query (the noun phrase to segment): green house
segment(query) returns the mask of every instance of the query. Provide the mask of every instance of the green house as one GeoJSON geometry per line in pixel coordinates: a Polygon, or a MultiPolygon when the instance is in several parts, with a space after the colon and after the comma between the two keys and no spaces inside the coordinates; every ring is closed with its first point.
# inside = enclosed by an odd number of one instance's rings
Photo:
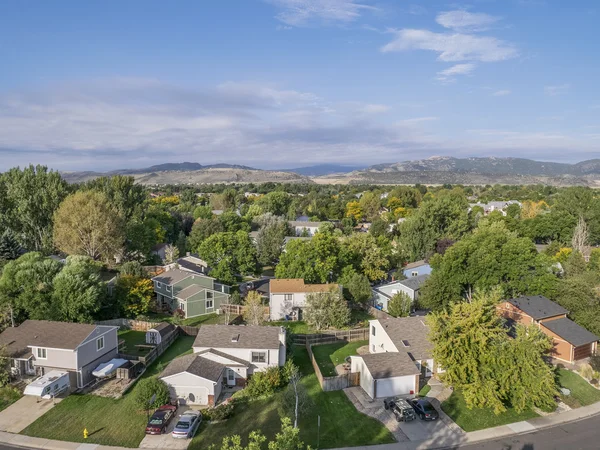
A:
{"type": "Polygon", "coordinates": [[[185,314],[185,318],[189,318],[217,312],[222,304],[229,303],[230,295],[230,287],[216,282],[215,279],[202,274],[176,268],[172,268],[153,278],[154,290],[157,296],[158,307],[163,310],[174,311],[180,308],[185,314]]]}

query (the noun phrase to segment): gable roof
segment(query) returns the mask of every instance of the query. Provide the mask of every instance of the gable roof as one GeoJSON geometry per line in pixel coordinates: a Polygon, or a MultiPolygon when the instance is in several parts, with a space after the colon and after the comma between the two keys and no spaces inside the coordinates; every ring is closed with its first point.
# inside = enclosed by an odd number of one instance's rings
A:
{"type": "Polygon", "coordinates": [[[542,325],[568,342],[576,347],[598,341],[598,337],[584,328],[567,318],[561,318],[559,319],[542,322],[542,325]]]}
{"type": "Polygon", "coordinates": [[[419,267],[426,265],[430,265],[424,260],[420,260],[410,263],[409,263],[402,267],[402,269],[406,270],[407,269],[411,269],[419,267]]]}
{"type": "Polygon", "coordinates": [[[319,292],[328,292],[331,288],[339,289],[339,285],[334,283],[326,284],[305,284],[304,279],[270,279],[270,293],[296,293],[319,292]]]}
{"type": "Polygon", "coordinates": [[[564,314],[568,314],[568,310],[545,297],[540,295],[535,296],[525,296],[507,300],[510,303],[531,317],[535,320],[540,320],[546,318],[564,314]]]}
{"type": "Polygon", "coordinates": [[[249,362],[242,359],[211,348],[206,350],[196,353],[196,355],[205,355],[212,354],[232,361],[238,365],[246,367],[250,366],[249,362]]]}
{"type": "Polygon", "coordinates": [[[174,330],[175,328],[176,327],[172,324],[167,322],[160,322],[160,323],[153,327],[149,330],[147,331],[156,331],[161,335],[159,336],[164,336],[168,334],[174,330]]]}
{"type": "Polygon", "coordinates": [[[186,372],[211,381],[218,381],[226,367],[225,365],[201,356],[197,354],[189,354],[174,359],[163,371],[159,377],[164,378],[184,372],[186,372]]]}
{"type": "Polygon", "coordinates": [[[421,374],[416,365],[406,352],[383,352],[379,353],[366,354],[362,356],[364,362],[374,379],[382,379],[387,378],[421,374]]]}
{"type": "Polygon", "coordinates": [[[166,271],[157,276],[153,277],[152,280],[168,285],[173,285],[182,280],[191,276],[195,275],[194,273],[174,268],[166,271]]]}
{"type": "Polygon", "coordinates": [[[27,320],[15,328],[9,327],[0,334],[0,346],[5,346],[8,355],[12,357],[27,357],[31,352],[27,347],[41,347],[61,349],[74,350],[81,344],[87,340],[90,335],[100,335],[103,330],[111,329],[116,327],[100,326],[89,324],[73,323],[39,320],[27,320]]]}
{"type": "Polygon", "coordinates": [[[200,329],[192,347],[224,348],[261,349],[280,349],[279,334],[281,330],[280,327],[270,326],[250,326],[228,325],[203,325],[200,329]]]}
{"type": "Polygon", "coordinates": [[[400,280],[398,283],[414,291],[419,290],[428,278],[430,274],[422,274],[424,275],[413,276],[408,278],[404,280],[400,280]]]}
{"type": "Polygon", "coordinates": [[[290,221],[289,223],[292,227],[313,228],[319,228],[324,222],[303,221],[290,221]]]}
{"type": "Polygon", "coordinates": [[[178,293],[175,296],[176,298],[185,300],[202,291],[208,288],[202,285],[194,284],[183,289],[178,293]]]}
{"type": "Polygon", "coordinates": [[[207,263],[201,259],[190,255],[177,259],[176,263],[182,268],[186,270],[196,272],[194,273],[202,274],[206,272],[208,268],[207,263]]]}
{"type": "Polygon", "coordinates": [[[433,347],[428,338],[429,328],[423,317],[415,316],[416,317],[391,318],[379,320],[374,320],[379,322],[394,344],[399,352],[406,352],[415,360],[431,359],[431,356],[433,347]],[[409,346],[405,346],[403,341],[407,342],[409,346]]]}

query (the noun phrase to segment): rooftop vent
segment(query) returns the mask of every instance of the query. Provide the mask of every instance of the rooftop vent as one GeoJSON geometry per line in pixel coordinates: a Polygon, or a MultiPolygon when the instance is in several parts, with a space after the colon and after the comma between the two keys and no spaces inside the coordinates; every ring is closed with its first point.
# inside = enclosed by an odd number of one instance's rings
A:
{"type": "Polygon", "coordinates": [[[408,340],[402,340],[402,343],[404,347],[409,347],[410,345],[408,340]]]}
{"type": "Polygon", "coordinates": [[[233,335],[231,339],[231,342],[239,342],[240,335],[238,333],[237,335],[233,335]]]}

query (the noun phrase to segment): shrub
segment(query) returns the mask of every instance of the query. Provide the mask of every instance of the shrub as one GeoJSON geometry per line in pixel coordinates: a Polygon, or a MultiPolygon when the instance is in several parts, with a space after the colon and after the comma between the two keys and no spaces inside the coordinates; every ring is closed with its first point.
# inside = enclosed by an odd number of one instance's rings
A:
{"type": "Polygon", "coordinates": [[[278,389],[284,386],[286,382],[281,369],[278,367],[271,367],[264,371],[254,373],[248,382],[245,391],[248,396],[252,398],[257,398],[271,395],[278,389]]]}
{"type": "Polygon", "coordinates": [[[177,325],[181,324],[185,318],[185,313],[182,309],[178,308],[173,313],[173,323],[177,325]]]}
{"type": "Polygon", "coordinates": [[[139,408],[145,410],[152,409],[167,404],[170,400],[170,393],[167,385],[162,380],[152,377],[143,379],[139,382],[135,389],[135,401],[139,408]],[[151,398],[156,395],[155,399],[151,403],[151,398]]]}
{"type": "Polygon", "coordinates": [[[579,371],[579,374],[584,378],[589,380],[589,379],[593,378],[594,374],[594,370],[592,368],[589,364],[586,364],[582,365],[579,371]]]}
{"type": "Polygon", "coordinates": [[[591,384],[594,386],[598,386],[599,382],[598,379],[594,378],[593,377],[590,381],[590,385],[591,384]]]}
{"type": "Polygon", "coordinates": [[[208,409],[203,412],[204,419],[214,421],[218,421],[225,420],[232,416],[234,409],[235,401],[231,400],[216,407],[208,409]]]}
{"type": "Polygon", "coordinates": [[[590,366],[594,369],[594,371],[600,372],[600,355],[596,354],[595,354],[590,357],[589,362],[590,366]]]}

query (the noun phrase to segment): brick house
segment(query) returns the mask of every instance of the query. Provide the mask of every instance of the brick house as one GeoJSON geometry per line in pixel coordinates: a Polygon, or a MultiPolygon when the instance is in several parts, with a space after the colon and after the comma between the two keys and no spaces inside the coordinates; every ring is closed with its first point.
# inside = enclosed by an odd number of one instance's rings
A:
{"type": "Polygon", "coordinates": [[[526,326],[533,324],[539,327],[541,331],[552,338],[553,344],[552,356],[556,359],[570,363],[587,358],[596,352],[598,337],[584,328],[567,318],[568,310],[543,296],[526,296],[504,301],[497,307],[499,314],[507,319],[509,326],[518,323],[526,326]]]}

